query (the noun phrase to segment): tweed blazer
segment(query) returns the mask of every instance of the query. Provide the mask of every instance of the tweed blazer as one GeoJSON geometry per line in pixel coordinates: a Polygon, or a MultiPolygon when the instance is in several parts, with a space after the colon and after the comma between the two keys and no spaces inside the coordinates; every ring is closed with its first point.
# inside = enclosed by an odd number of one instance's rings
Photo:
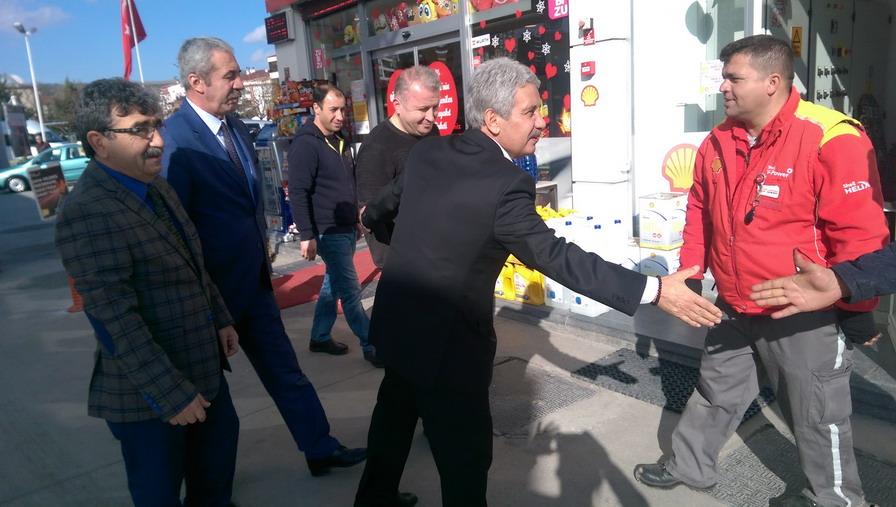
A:
{"type": "Polygon", "coordinates": [[[169,209],[182,226],[186,249],[150,208],[131,191],[91,162],[67,199],[56,226],[56,243],[66,270],[83,298],[85,311],[94,328],[98,343],[90,386],[88,404],[88,414],[114,422],[130,422],[160,418],[165,421],[177,414],[200,393],[209,401],[218,393],[222,365],[227,368],[216,331],[233,323],[217,289],[204,269],[198,234],[171,187],[160,177],[150,184],[159,190],[169,209]]]}

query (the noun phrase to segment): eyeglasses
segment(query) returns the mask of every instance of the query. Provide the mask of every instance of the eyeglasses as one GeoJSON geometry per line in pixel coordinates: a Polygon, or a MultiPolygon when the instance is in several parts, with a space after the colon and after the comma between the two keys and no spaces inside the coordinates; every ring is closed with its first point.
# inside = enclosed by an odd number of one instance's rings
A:
{"type": "Polygon", "coordinates": [[[136,136],[147,140],[151,140],[153,136],[162,126],[162,120],[158,120],[148,125],[137,126],[128,128],[108,128],[103,130],[103,132],[110,132],[128,134],[136,136]]]}
{"type": "Polygon", "coordinates": [[[765,179],[765,173],[760,173],[755,177],[754,181],[756,185],[756,194],[751,204],[751,209],[746,214],[744,218],[744,224],[749,225],[753,220],[760,202],[759,198],[762,192],[765,179]]]}

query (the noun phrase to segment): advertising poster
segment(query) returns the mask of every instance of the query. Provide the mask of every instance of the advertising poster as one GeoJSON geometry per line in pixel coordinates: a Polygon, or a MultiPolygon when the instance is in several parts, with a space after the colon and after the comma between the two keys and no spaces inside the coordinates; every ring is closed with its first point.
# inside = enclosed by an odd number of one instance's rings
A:
{"type": "Polygon", "coordinates": [[[29,169],[28,175],[40,216],[44,220],[49,220],[57,215],[68,189],[61,166],[58,162],[52,162],[41,166],[29,169]]]}

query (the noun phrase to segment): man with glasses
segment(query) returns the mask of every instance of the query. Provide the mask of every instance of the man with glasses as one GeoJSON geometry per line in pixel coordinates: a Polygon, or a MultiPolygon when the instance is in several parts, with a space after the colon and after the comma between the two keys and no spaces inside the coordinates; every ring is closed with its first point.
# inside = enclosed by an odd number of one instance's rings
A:
{"type": "Polygon", "coordinates": [[[698,385],[672,435],[673,455],[656,464],[637,465],[634,476],[648,486],[668,488],[683,484],[696,488],[711,488],[718,480],[718,454],[759,392],[758,364],[764,367],[798,447],[802,469],[810,485],[798,496],[781,499],[784,505],[866,506],[853,450],[849,378],[852,367],[852,344],[845,340],[837,309],[866,312],[876,307],[876,300],[850,304],[840,301],[835,308],[772,320],[775,309],[757,305],[749,296],[753,284],[794,273],[792,250],[797,249],[823,267],[843,262],[882,248],[888,236],[872,145],[859,122],[836,111],[801,100],[793,82],[793,51],[786,42],[762,34],[733,42],[721,50],[724,104],[727,120],[713,130],[699,149],[688,204],[681,265],[711,269],[719,291],[718,306],[726,316],[706,337],[698,385]]]}
{"type": "Polygon", "coordinates": [[[224,506],[230,502],[236,455],[239,423],[222,370],[228,368],[226,358],[239,350],[233,320],[205,269],[197,232],[171,187],[159,176],[164,142],[158,130],[160,124],[158,99],[137,84],[118,79],[103,79],[85,86],[77,108],[75,125],[80,140],[91,161],[69,197],[56,225],[56,241],[64,266],[84,300],[85,313],[93,327],[98,344],[90,386],[88,414],[104,419],[121,446],[132,500],[136,506],[181,505],[181,482],[186,481],[186,505],[224,506]]]}
{"type": "Polygon", "coordinates": [[[163,134],[167,148],[163,156],[163,174],[176,191],[198,231],[209,273],[221,292],[241,337],[241,345],[267,391],[275,402],[299,450],[304,453],[312,476],[325,475],[333,467],[348,467],[363,461],[367,452],[362,448],[348,449],[331,435],[328,419],[313,385],[300,368],[295,352],[284,327],[272,287],[266,228],[257,162],[247,128],[234,114],[243,90],[241,71],[230,45],[218,38],[204,37],[185,40],[178,54],[181,81],[186,90],[186,96],[179,110],[166,119],[163,134]]]}

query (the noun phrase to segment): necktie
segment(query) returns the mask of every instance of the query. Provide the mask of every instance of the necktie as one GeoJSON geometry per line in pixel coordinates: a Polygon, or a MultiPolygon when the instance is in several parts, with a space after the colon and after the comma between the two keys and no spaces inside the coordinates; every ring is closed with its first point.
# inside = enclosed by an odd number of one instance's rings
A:
{"type": "Polygon", "coordinates": [[[219,131],[223,134],[225,149],[230,159],[234,165],[237,171],[240,181],[244,181],[248,186],[248,182],[243,165],[236,149],[230,129],[225,122],[222,122],[219,131]]]}
{"type": "Polygon", "coordinates": [[[183,236],[176,226],[172,217],[163,199],[159,190],[154,185],[149,185],[147,195],[152,205],[154,212],[162,222],[166,228],[176,239],[179,245],[183,248],[185,252],[190,253],[186,245],[183,236]]]}

